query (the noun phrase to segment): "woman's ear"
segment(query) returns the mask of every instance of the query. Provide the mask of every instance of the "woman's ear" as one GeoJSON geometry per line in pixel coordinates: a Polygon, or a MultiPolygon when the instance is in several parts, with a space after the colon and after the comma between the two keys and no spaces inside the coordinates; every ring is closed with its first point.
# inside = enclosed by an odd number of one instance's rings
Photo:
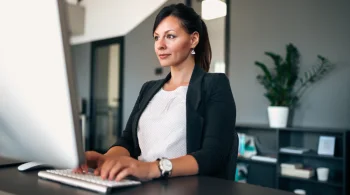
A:
{"type": "Polygon", "coordinates": [[[199,41],[199,37],[200,39],[199,34],[196,30],[195,33],[194,31],[191,35],[191,48],[194,48],[198,45],[199,41]]]}

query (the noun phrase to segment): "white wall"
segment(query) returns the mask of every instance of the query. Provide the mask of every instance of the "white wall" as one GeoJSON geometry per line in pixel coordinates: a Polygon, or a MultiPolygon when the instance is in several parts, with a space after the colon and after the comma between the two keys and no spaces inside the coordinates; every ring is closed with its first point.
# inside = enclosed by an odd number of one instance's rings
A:
{"type": "MultiPolygon", "coordinates": [[[[204,20],[208,30],[209,37],[212,53],[212,58],[209,72],[214,72],[220,70],[225,70],[225,67],[221,64],[225,65],[225,17],[215,18],[217,19],[208,20],[204,20]]],[[[192,6],[194,10],[195,10],[197,14],[201,15],[201,2],[196,0],[192,0],[192,6]]]]}
{"type": "MultiPolygon", "coordinates": [[[[85,20],[85,30],[84,35],[76,36],[71,37],[71,44],[76,44],[88,42],[112,37],[123,36],[125,35],[138,25],[146,18],[150,15],[162,5],[167,0],[85,0],[81,2],[81,5],[85,6],[86,11],[85,20]]],[[[77,0],[66,0],[71,3],[75,3],[77,0]]]]}
{"type": "Polygon", "coordinates": [[[224,63],[225,61],[225,17],[220,17],[220,18],[209,20],[205,20],[204,22],[206,23],[208,31],[210,42],[212,53],[212,57],[210,70],[211,72],[215,72],[215,66],[217,66],[217,63],[224,63]]]}
{"type": "Polygon", "coordinates": [[[65,1],[72,4],[76,4],[77,2],[77,0],[67,0],[65,1]]]}
{"type": "Polygon", "coordinates": [[[116,43],[118,44],[110,45],[109,48],[109,61],[108,80],[108,105],[114,107],[118,107],[119,105],[119,101],[116,101],[120,98],[119,89],[119,85],[120,85],[119,81],[120,77],[119,78],[120,72],[120,44],[116,43]]]}
{"type": "Polygon", "coordinates": [[[329,127],[350,128],[350,92],[349,88],[350,80],[350,27],[349,23],[350,13],[350,1],[344,0],[333,1],[325,0],[298,0],[292,1],[270,0],[232,0],[230,10],[231,15],[230,72],[230,82],[237,106],[237,123],[262,124],[267,124],[267,110],[268,102],[263,95],[265,89],[256,81],[256,75],[262,72],[254,65],[254,61],[258,60],[272,65],[271,59],[264,55],[264,51],[273,51],[285,55],[285,45],[290,42],[296,45],[301,54],[301,73],[316,63],[316,54],[322,54],[336,64],[336,69],[323,79],[311,86],[300,102],[300,106],[295,111],[293,125],[298,126],[329,127]]]}

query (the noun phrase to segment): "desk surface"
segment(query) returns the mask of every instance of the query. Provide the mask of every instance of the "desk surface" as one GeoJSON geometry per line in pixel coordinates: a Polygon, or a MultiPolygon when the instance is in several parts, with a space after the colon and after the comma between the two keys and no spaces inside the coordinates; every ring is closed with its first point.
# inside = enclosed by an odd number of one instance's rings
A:
{"type": "MultiPolygon", "coordinates": [[[[169,194],[174,195],[201,194],[220,194],[243,195],[294,195],[292,193],[246,184],[237,183],[229,181],[208,177],[191,176],[191,177],[172,178],[167,181],[161,181],[161,180],[146,182],[139,186],[133,187],[114,189],[111,194],[127,195],[158,195],[169,194]]],[[[13,194],[27,194],[48,195],[65,194],[80,195],[85,194],[87,195],[98,194],[93,192],[80,189],[38,178],[37,173],[39,171],[23,172],[17,171],[17,166],[13,166],[11,167],[6,167],[0,168],[0,191],[4,191],[13,194]]]]}
{"type": "Polygon", "coordinates": [[[5,167],[17,165],[21,165],[19,164],[24,163],[16,160],[8,159],[0,157],[0,168],[5,167]]]}

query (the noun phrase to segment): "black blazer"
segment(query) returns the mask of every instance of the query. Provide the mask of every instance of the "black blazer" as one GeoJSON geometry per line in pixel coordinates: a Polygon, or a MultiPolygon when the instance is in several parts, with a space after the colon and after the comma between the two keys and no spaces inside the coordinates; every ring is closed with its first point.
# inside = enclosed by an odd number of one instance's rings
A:
{"type": "MultiPolygon", "coordinates": [[[[186,116],[187,122],[186,126],[187,132],[187,154],[193,156],[197,161],[199,168],[199,174],[209,176],[224,177],[227,165],[232,155],[231,153],[234,137],[236,133],[234,129],[236,118],[236,111],[235,104],[228,79],[225,74],[211,73],[207,73],[196,65],[193,71],[190,81],[186,97],[186,116]]],[[[141,154],[137,136],[137,130],[138,122],[142,113],[152,98],[171,77],[170,72],[165,79],[146,82],[142,87],[135,105],[129,118],[125,129],[122,135],[113,146],[121,146],[127,149],[133,158],[137,158],[141,154]]]]}

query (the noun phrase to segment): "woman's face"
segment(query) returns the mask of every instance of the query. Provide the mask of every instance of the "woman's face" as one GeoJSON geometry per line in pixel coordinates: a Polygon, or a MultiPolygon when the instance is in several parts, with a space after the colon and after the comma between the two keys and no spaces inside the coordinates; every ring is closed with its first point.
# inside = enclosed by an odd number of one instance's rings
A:
{"type": "Polygon", "coordinates": [[[165,67],[168,66],[175,66],[185,61],[186,59],[191,58],[191,49],[196,46],[199,38],[197,32],[191,35],[187,33],[181,24],[179,19],[173,16],[169,16],[164,19],[160,23],[155,30],[154,35],[155,44],[154,42],[155,52],[160,62],[161,66],[165,67]]]}

